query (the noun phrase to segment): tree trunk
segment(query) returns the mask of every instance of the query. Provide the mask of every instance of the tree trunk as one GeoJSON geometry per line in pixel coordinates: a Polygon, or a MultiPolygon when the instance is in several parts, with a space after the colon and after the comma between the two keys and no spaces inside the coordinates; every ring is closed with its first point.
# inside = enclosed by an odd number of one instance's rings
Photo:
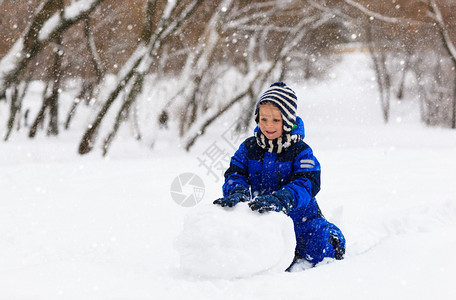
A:
{"type": "Polygon", "coordinates": [[[52,135],[56,136],[59,132],[59,120],[58,116],[59,108],[59,96],[61,88],[61,68],[63,55],[62,44],[62,37],[63,36],[59,35],[56,40],[57,48],[54,55],[54,62],[52,70],[52,76],[53,82],[52,89],[52,93],[48,103],[49,107],[49,115],[50,115],[48,128],[47,135],[52,135]]]}
{"type": "Polygon", "coordinates": [[[95,89],[97,89],[104,76],[105,72],[103,69],[102,64],[98,55],[93,36],[91,33],[90,24],[90,18],[88,15],[84,23],[84,32],[86,39],[86,46],[89,52],[90,56],[90,60],[94,69],[95,73],[95,80],[92,78],[85,80],[82,84],[82,88],[80,93],[73,103],[69,111],[65,124],[65,130],[69,129],[72,120],[76,112],[77,107],[82,101],[89,102],[93,95],[95,89]]]}
{"type": "Polygon", "coordinates": [[[4,142],[8,140],[13,130],[14,126],[18,113],[20,105],[19,106],[18,99],[19,101],[18,92],[18,88],[16,85],[13,89],[11,97],[10,110],[10,114],[9,119],[7,125],[8,130],[4,138],[4,142]]]}
{"type": "Polygon", "coordinates": [[[372,25],[368,23],[367,30],[368,48],[374,65],[374,69],[376,76],[377,83],[379,90],[381,106],[383,118],[385,123],[388,123],[389,119],[390,97],[390,78],[386,66],[386,56],[382,49],[377,49],[374,43],[374,39],[372,35],[372,25]]]}
{"type": "Polygon", "coordinates": [[[138,95],[142,90],[144,80],[144,76],[138,75],[130,92],[127,98],[124,102],[117,115],[115,123],[113,128],[111,132],[105,140],[103,147],[103,156],[107,155],[109,148],[119,129],[121,125],[121,123],[127,119],[130,112],[131,107],[136,100],[138,95]]]}

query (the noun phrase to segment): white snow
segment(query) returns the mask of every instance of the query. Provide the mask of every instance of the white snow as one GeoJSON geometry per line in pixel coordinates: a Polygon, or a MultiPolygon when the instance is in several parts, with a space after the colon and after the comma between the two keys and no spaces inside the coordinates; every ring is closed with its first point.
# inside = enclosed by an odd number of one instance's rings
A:
{"type": "Polygon", "coordinates": [[[60,25],[62,21],[59,13],[54,13],[54,15],[47,20],[43,25],[43,26],[39,32],[39,40],[42,41],[48,39],[50,34],[53,33],[56,28],[60,25]]]}
{"type": "Polygon", "coordinates": [[[65,8],[64,15],[65,19],[71,19],[75,18],[79,15],[90,9],[90,7],[94,4],[95,0],[81,0],[77,1],[72,1],[70,5],[69,6],[65,8]]]}
{"type": "MultiPolygon", "coordinates": [[[[221,196],[222,180],[216,178],[203,167],[198,159],[214,142],[230,154],[234,152],[221,137],[237,116],[234,111],[212,126],[189,153],[184,152],[166,130],[158,132],[154,152],[122,135],[115,141],[108,158],[102,159],[99,151],[80,157],[76,153],[80,129],[76,123],[68,134],[64,132],[58,139],[39,136],[33,141],[28,140],[25,133],[14,134],[8,143],[0,142],[0,299],[302,299],[454,299],[456,295],[453,285],[456,262],[456,130],[424,127],[419,121],[418,106],[408,99],[392,105],[392,123],[383,125],[373,73],[368,69],[369,58],[353,53],[332,71],[331,80],[300,84],[287,83],[298,93],[299,111],[306,125],[306,140],[312,147],[322,166],[322,189],[317,198],[325,216],[341,228],[347,239],[346,260],[337,261],[300,272],[267,272],[238,279],[202,278],[183,272],[177,244],[181,233],[188,229],[184,224],[185,218],[221,196]],[[204,198],[198,206],[191,208],[181,207],[172,200],[169,187],[177,175],[191,171],[202,178],[205,184],[204,198]]],[[[0,105],[1,120],[6,120],[7,105],[3,101],[0,105]]],[[[213,229],[203,225],[197,234],[203,237],[213,229]]],[[[241,250],[250,249],[253,245],[247,242],[241,250]]],[[[256,253],[250,253],[254,261],[256,253]]]]}
{"type": "Polygon", "coordinates": [[[288,267],[293,259],[296,245],[292,219],[283,214],[274,212],[260,214],[251,210],[246,203],[241,203],[232,208],[216,206],[209,204],[198,206],[185,217],[183,230],[177,238],[176,243],[180,259],[181,270],[185,273],[194,277],[226,279],[244,278],[263,273],[281,273],[288,267]]]}

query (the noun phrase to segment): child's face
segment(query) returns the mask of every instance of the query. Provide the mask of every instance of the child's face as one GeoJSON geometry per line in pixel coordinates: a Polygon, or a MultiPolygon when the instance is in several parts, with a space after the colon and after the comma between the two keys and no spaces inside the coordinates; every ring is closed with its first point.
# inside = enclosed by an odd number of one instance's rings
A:
{"type": "Polygon", "coordinates": [[[282,135],[283,127],[283,123],[282,116],[280,110],[276,106],[271,103],[266,103],[259,106],[259,127],[262,133],[270,140],[276,139],[282,135]]]}

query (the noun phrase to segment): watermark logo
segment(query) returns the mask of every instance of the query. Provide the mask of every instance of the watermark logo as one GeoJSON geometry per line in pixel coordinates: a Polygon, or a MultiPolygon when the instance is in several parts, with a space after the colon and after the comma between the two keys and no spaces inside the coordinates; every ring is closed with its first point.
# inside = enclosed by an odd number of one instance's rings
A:
{"type": "Polygon", "coordinates": [[[222,177],[224,173],[229,166],[230,162],[230,157],[231,159],[230,153],[223,148],[218,145],[217,142],[213,142],[201,155],[196,158],[199,162],[199,167],[204,167],[207,171],[207,175],[212,175],[217,183],[222,177]]]}
{"type": "MultiPolygon", "coordinates": [[[[249,135],[252,130],[248,131],[242,131],[236,130],[236,123],[234,123],[221,133],[221,140],[212,142],[201,154],[196,157],[199,163],[198,167],[205,169],[207,175],[212,177],[216,183],[223,179],[225,171],[229,168],[231,157],[233,153],[239,146],[249,135]]],[[[172,199],[179,205],[185,207],[191,207],[195,206],[202,201],[205,193],[205,186],[203,180],[195,174],[190,172],[181,174],[174,179],[171,185],[170,191],[172,199]]]]}
{"type": "Polygon", "coordinates": [[[202,153],[196,158],[199,162],[199,167],[203,167],[207,171],[207,175],[210,175],[214,178],[215,182],[219,182],[224,176],[225,171],[229,168],[232,153],[239,147],[240,143],[248,137],[251,131],[242,131],[236,130],[236,123],[234,123],[226,129],[221,136],[224,142],[221,144],[215,141],[202,153]]]}
{"type": "Polygon", "coordinates": [[[170,191],[172,199],[179,205],[185,207],[192,207],[196,205],[203,199],[205,191],[205,186],[203,180],[197,175],[193,173],[182,173],[174,179],[171,185],[170,191]]]}

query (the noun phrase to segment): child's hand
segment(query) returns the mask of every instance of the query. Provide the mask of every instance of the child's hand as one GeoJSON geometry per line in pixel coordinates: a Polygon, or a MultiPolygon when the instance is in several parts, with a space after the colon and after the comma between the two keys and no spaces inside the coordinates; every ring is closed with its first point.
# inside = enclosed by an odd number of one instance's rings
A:
{"type": "Polygon", "coordinates": [[[221,207],[229,206],[227,207],[232,207],[236,205],[237,203],[242,202],[248,202],[250,198],[243,193],[235,193],[233,194],[228,196],[224,198],[220,198],[214,201],[213,204],[217,204],[223,206],[221,207]]]}
{"type": "Polygon", "coordinates": [[[279,212],[282,211],[283,206],[282,205],[280,199],[273,195],[263,195],[265,196],[260,196],[256,197],[249,203],[249,207],[254,211],[258,211],[259,213],[263,213],[269,211],[275,211],[279,212]]]}
{"type": "Polygon", "coordinates": [[[282,189],[269,195],[257,196],[249,203],[249,207],[254,211],[259,211],[257,212],[263,213],[269,211],[274,211],[278,212],[282,211],[287,214],[293,209],[295,202],[291,193],[286,189],[282,189]]]}

